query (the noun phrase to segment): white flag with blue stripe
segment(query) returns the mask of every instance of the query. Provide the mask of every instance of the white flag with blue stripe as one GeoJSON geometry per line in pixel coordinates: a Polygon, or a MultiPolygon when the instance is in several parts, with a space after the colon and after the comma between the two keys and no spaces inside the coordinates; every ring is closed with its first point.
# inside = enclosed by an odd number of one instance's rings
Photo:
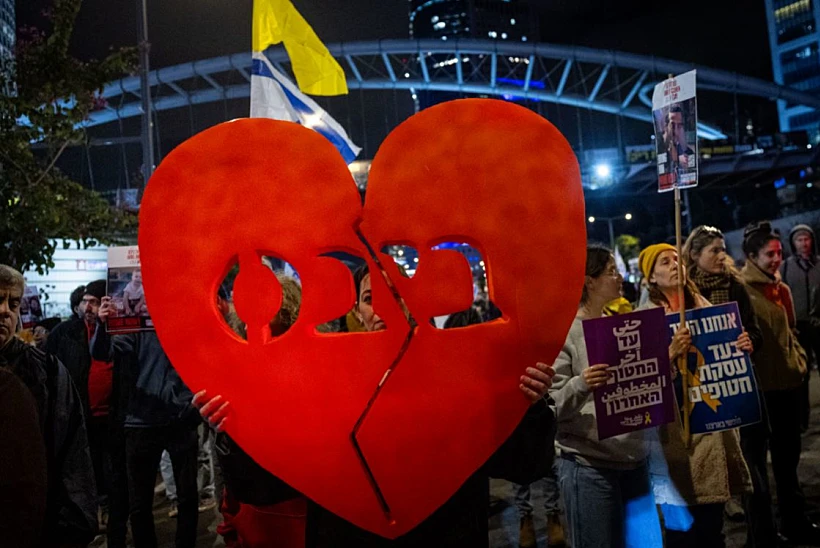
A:
{"type": "Polygon", "coordinates": [[[251,100],[250,117],[255,118],[261,117],[295,122],[314,130],[326,137],[339,151],[348,164],[354,161],[361,149],[352,142],[340,124],[310,98],[299,91],[298,87],[290,81],[280,72],[275,69],[263,53],[254,51],[251,80],[251,100]]]}

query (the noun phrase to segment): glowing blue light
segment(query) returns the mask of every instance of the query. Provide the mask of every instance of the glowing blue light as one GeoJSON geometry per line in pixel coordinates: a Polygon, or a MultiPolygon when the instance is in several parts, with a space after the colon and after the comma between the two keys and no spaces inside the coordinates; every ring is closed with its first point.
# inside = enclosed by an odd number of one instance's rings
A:
{"type": "Polygon", "coordinates": [[[605,164],[597,164],[594,169],[597,176],[601,178],[608,178],[611,174],[611,169],[609,165],[605,164]]]}

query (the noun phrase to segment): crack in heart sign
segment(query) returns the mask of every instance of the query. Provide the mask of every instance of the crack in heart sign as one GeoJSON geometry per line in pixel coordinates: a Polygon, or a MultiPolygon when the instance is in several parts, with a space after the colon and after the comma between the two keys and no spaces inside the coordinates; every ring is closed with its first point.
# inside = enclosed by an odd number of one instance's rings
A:
{"type": "Polygon", "coordinates": [[[223,395],[233,408],[226,432],[259,464],[325,508],[360,527],[392,539],[414,528],[447,500],[511,434],[530,404],[518,389],[520,375],[537,361],[553,363],[577,309],[583,283],[586,240],[583,195],[577,161],[568,143],[552,124],[523,107],[496,100],[469,99],[440,104],[410,117],[386,138],[372,164],[364,207],[344,159],[324,137],[295,123],[249,118],[222,124],[192,137],[168,155],[149,182],[141,206],[139,240],[146,297],[163,348],[191,390],[223,395]],[[486,262],[489,296],[504,314],[499,320],[458,329],[438,330],[430,323],[433,317],[467,309],[472,303],[472,278],[467,260],[455,251],[432,249],[440,243],[466,242],[480,250],[486,262]],[[340,251],[359,256],[371,265],[373,301],[387,329],[368,333],[319,333],[316,326],[344,315],[354,306],[356,296],[349,268],[326,254],[340,251]],[[303,294],[299,318],[285,334],[272,339],[265,327],[281,305],[281,289],[271,271],[256,267],[264,254],[287,260],[301,275],[303,294]],[[248,326],[248,340],[236,336],[223,321],[214,301],[219,282],[238,259],[241,269],[235,292],[237,310],[248,326]],[[417,272],[411,279],[403,277],[390,257],[374,251],[390,245],[408,245],[420,250],[417,272]],[[407,322],[402,301],[416,323],[407,322]]]}

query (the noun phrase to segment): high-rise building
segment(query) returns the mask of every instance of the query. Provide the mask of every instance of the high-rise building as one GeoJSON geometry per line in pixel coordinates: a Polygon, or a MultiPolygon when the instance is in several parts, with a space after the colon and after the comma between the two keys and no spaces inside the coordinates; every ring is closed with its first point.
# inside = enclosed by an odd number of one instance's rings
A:
{"type": "MultiPolygon", "coordinates": [[[[776,82],[810,93],[820,93],[820,30],[817,25],[820,20],[820,7],[817,0],[765,0],[774,76],[776,82]]],[[[809,134],[810,140],[815,143],[820,142],[820,112],[814,111],[808,107],[796,106],[782,100],[778,104],[778,108],[781,131],[806,130],[809,134]]]]}
{"type": "Polygon", "coordinates": [[[0,58],[7,58],[13,56],[16,34],[15,4],[15,0],[0,0],[0,58]]]}
{"type": "Polygon", "coordinates": [[[439,38],[443,40],[450,38],[477,38],[516,41],[538,41],[539,26],[537,15],[529,0],[409,0],[410,16],[410,37],[419,39],[428,38],[439,38]]]}

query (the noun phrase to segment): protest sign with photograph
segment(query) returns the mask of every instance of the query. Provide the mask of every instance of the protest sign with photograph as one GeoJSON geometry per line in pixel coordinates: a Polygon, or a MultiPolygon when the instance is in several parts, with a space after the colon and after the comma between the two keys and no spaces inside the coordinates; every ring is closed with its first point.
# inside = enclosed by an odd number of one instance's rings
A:
{"type": "MultiPolygon", "coordinates": [[[[761,410],[756,383],[749,354],[737,348],[736,342],[743,329],[737,304],[733,302],[721,305],[686,311],[686,323],[692,336],[693,344],[690,350],[687,363],[689,400],[691,404],[690,427],[692,434],[715,432],[756,423],[761,420],[761,410]]],[[[676,313],[667,316],[670,335],[676,333],[681,317],[676,313]]],[[[679,377],[675,382],[675,389],[679,392],[682,388],[679,377]]]]}
{"type": "Polygon", "coordinates": [[[668,353],[669,339],[662,309],[658,308],[625,314],[583,321],[589,365],[608,364],[611,376],[606,385],[594,392],[594,397],[599,440],[603,440],[617,435],[662,425],[676,420],[668,353]]]}
{"type": "Polygon", "coordinates": [[[111,297],[115,312],[109,318],[107,322],[107,330],[111,333],[122,333],[153,329],[154,327],[147,308],[140,266],[138,245],[124,247],[108,247],[108,262],[107,295],[111,297]]]}
{"type": "Polygon", "coordinates": [[[688,188],[697,186],[698,180],[697,106],[696,91],[696,71],[692,71],[666,80],[656,85],[653,95],[652,105],[655,130],[656,157],[659,180],[659,193],[679,188],[688,188]]]}
{"type": "Polygon", "coordinates": [[[32,328],[44,317],[41,304],[41,298],[37,287],[26,285],[20,307],[20,318],[24,329],[32,328]]]}

